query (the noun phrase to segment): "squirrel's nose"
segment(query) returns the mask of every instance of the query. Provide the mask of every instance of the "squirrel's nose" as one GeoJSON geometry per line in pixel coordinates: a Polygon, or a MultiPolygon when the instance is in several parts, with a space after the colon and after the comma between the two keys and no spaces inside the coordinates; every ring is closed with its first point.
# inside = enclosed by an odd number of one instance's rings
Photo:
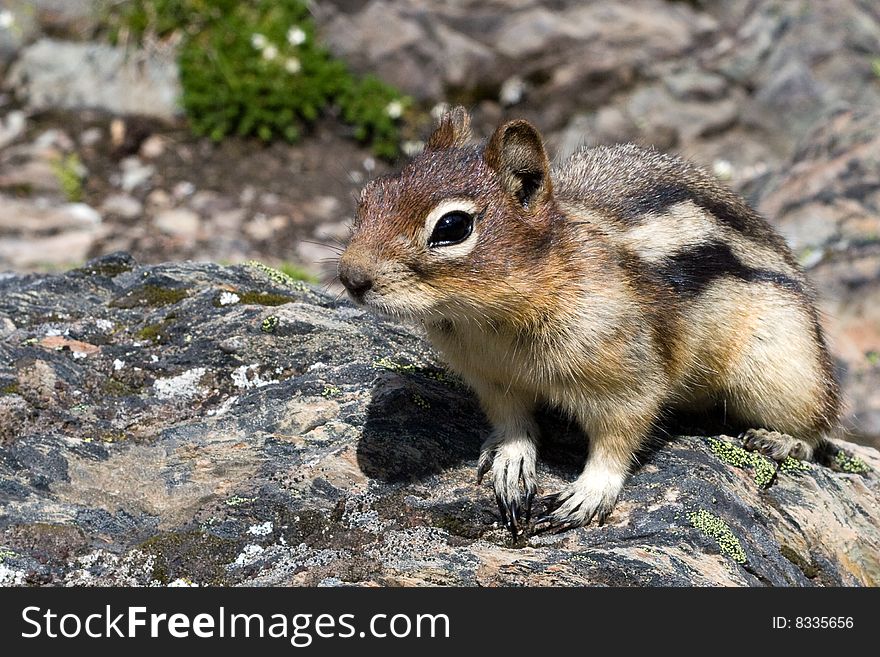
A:
{"type": "Polygon", "coordinates": [[[340,262],[338,274],[340,280],[344,286],[353,297],[360,301],[363,297],[373,286],[373,279],[367,271],[357,265],[343,261],[340,262]]]}

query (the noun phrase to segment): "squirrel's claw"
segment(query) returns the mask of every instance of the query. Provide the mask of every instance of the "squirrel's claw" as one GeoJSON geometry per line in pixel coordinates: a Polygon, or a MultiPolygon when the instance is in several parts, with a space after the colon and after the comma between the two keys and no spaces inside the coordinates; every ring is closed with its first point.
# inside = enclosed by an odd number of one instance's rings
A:
{"type": "Polygon", "coordinates": [[[610,510],[603,510],[593,509],[584,515],[579,513],[583,505],[582,503],[565,510],[563,506],[571,506],[565,504],[572,496],[561,492],[542,497],[539,502],[542,508],[542,514],[535,520],[534,533],[559,533],[580,527],[589,525],[594,518],[598,518],[598,524],[602,525],[609,514],[610,510]]]}
{"type": "Polygon", "coordinates": [[[487,473],[491,470],[493,487],[502,525],[509,530],[515,543],[523,530],[530,525],[532,513],[532,505],[537,493],[537,488],[534,472],[534,451],[522,450],[517,446],[502,445],[492,443],[483,447],[477,466],[477,483],[479,484],[487,473]]]}
{"type": "Polygon", "coordinates": [[[517,541],[521,531],[527,528],[531,521],[532,509],[532,505],[536,495],[536,489],[530,488],[525,493],[524,497],[511,499],[506,501],[500,493],[496,492],[496,501],[503,526],[510,531],[514,544],[517,541]]]}
{"type": "Polygon", "coordinates": [[[484,477],[492,467],[492,459],[491,457],[494,452],[488,454],[484,457],[482,454],[478,463],[476,484],[480,485],[484,477]]]}

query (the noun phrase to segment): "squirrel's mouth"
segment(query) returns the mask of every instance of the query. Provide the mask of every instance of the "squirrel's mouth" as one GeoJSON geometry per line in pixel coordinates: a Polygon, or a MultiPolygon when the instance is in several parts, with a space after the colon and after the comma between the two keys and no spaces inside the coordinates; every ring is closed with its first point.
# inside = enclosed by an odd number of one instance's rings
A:
{"type": "Polygon", "coordinates": [[[423,320],[435,314],[426,302],[427,300],[416,295],[404,295],[385,292],[373,289],[360,296],[349,294],[356,305],[382,316],[399,320],[423,320]]]}

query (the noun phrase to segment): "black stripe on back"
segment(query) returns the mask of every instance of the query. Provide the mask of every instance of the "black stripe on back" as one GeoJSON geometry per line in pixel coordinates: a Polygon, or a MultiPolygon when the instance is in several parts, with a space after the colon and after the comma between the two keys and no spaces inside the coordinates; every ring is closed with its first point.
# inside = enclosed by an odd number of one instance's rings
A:
{"type": "Polygon", "coordinates": [[[743,264],[732,252],[728,245],[720,242],[710,242],[678,253],[665,259],[656,272],[661,279],[681,296],[690,297],[696,296],[717,279],[724,277],[729,277],[748,282],[768,282],[803,296],[807,294],[800,282],[784,274],[769,270],[751,268],[743,264]]]}
{"type": "Polygon", "coordinates": [[[677,182],[666,182],[658,181],[640,193],[623,201],[622,206],[623,214],[622,219],[629,225],[637,225],[646,214],[662,214],[673,206],[686,201],[690,201],[703,210],[713,216],[721,223],[747,236],[767,239],[772,232],[762,219],[743,202],[728,198],[722,198],[718,189],[709,196],[697,189],[677,182]]]}

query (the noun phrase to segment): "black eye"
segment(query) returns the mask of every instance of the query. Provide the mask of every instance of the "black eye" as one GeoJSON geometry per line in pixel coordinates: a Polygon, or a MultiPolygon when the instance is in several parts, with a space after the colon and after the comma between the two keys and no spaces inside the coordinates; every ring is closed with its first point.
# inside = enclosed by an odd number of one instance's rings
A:
{"type": "Polygon", "coordinates": [[[473,229],[473,216],[463,211],[452,211],[445,214],[438,220],[428,241],[428,247],[432,247],[446,246],[460,243],[467,239],[471,234],[473,229]]]}

